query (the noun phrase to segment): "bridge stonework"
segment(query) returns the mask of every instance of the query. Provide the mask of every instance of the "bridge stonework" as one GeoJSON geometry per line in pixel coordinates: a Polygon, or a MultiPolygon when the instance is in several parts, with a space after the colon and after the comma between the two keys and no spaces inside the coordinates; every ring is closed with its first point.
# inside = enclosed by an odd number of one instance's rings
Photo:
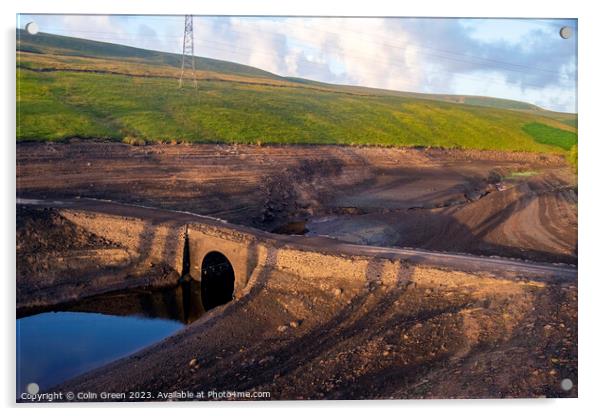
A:
{"type": "Polygon", "coordinates": [[[235,284],[234,288],[235,294],[240,293],[246,286],[248,281],[259,261],[259,254],[257,249],[258,241],[251,235],[237,230],[199,223],[193,223],[188,225],[187,235],[188,237],[190,268],[190,274],[193,279],[201,281],[201,268],[203,260],[209,252],[217,251],[224,255],[230,262],[234,270],[235,278],[235,284]]]}
{"type": "MultiPolygon", "coordinates": [[[[495,264],[488,266],[493,260],[481,257],[461,256],[433,253],[429,256],[423,253],[392,248],[388,249],[349,245],[335,240],[314,237],[304,238],[271,234],[243,226],[238,226],[212,218],[165,211],[120,207],[118,211],[104,207],[105,211],[95,211],[64,208],[59,210],[62,216],[90,232],[118,244],[128,252],[131,266],[165,265],[173,270],[174,281],[187,272],[193,279],[201,281],[203,259],[209,252],[219,252],[227,258],[234,271],[234,297],[241,297],[257,281],[261,282],[272,271],[279,271],[300,278],[313,280],[317,285],[343,283],[363,284],[372,282],[388,286],[397,285],[418,279],[421,274],[428,276],[441,270],[462,272],[483,271],[492,267],[498,277],[516,278],[516,272],[506,264],[507,273],[495,264]]],[[[556,275],[569,279],[576,277],[576,269],[542,270],[542,266],[514,262],[509,266],[520,267],[520,277],[534,276],[544,280],[556,275]]]]}
{"type": "Polygon", "coordinates": [[[59,212],[63,217],[91,233],[124,247],[129,255],[131,264],[165,264],[179,273],[182,273],[186,223],[177,220],[159,221],[130,216],[126,216],[72,209],[64,209],[59,212]]]}

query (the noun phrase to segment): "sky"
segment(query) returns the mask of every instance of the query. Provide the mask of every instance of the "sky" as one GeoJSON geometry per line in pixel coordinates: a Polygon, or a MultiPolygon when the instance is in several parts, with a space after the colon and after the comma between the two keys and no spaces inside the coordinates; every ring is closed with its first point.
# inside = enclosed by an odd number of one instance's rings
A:
{"type": "MultiPolygon", "coordinates": [[[[279,75],[306,78],[324,82],[372,87],[414,92],[489,96],[529,102],[550,110],[577,113],[577,46],[578,28],[576,19],[468,19],[446,18],[336,18],[301,17],[236,17],[194,16],[194,39],[195,55],[236,62],[260,68],[279,75]],[[572,28],[572,37],[564,40],[558,33],[563,25],[572,28]]],[[[184,22],[184,16],[58,15],[19,15],[17,25],[23,29],[28,22],[35,21],[42,32],[115,43],[168,52],[181,53],[184,22]]]]}

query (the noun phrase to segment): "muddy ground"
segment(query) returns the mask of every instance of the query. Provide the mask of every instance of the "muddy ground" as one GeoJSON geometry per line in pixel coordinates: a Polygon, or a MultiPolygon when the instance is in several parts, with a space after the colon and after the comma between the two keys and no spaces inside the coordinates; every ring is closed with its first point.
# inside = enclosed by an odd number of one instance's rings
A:
{"type": "MultiPolygon", "coordinates": [[[[406,262],[390,277],[376,263],[365,270],[365,279],[347,278],[325,279],[288,273],[268,262],[256,268],[244,293],[232,302],[212,310],[175,335],[155,345],[56,387],[56,391],[150,392],[154,400],[165,400],[157,394],[178,391],[268,391],[271,399],[454,398],[517,397],[577,397],[577,281],[504,278],[490,274],[439,269],[406,262]],[[568,378],[575,384],[568,392],[561,388],[561,380],[568,378]]],[[[17,197],[25,198],[93,197],[206,214],[265,230],[291,231],[331,235],[346,241],[385,246],[405,246],[576,264],[576,179],[561,158],[537,155],[428,150],[313,147],[169,146],[132,147],[119,144],[78,142],[67,144],[19,144],[17,148],[17,197]]],[[[127,248],[90,233],[63,218],[57,210],[38,207],[17,208],[17,296],[25,306],[69,292],[68,298],[89,296],[104,291],[173,284],[180,276],[160,264],[131,266],[127,248]]]]}
{"type": "Polygon", "coordinates": [[[577,178],[561,157],[535,154],[424,149],[390,149],[325,146],[296,146],[159,145],[136,147],[116,143],[76,141],[72,143],[24,143],[17,146],[17,196],[41,198],[85,197],[107,199],[204,214],[264,230],[332,236],[349,242],[382,246],[415,247],[441,251],[460,252],[575,264],[577,260],[577,178]]]}
{"type": "Polygon", "coordinates": [[[132,249],[93,234],[62,217],[55,209],[21,205],[17,205],[16,244],[16,304],[18,317],[47,310],[54,305],[77,300],[90,296],[137,287],[170,287],[177,283],[180,276],[173,268],[159,262],[152,264],[136,261],[132,249]]]}
{"type": "MultiPolygon", "coordinates": [[[[164,400],[177,392],[269,392],[271,400],[322,399],[576,397],[578,384],[577,363],[577,282],[573,280],[518,276],[503,278],[490,273],[472,273],[428,267],[401,261],[393,274],[386,260],[370,259],[361,278],[338,273],[339,277],[323,278],[324,271],[299,275],[279,268],[269,260],[255,269],[246,288],[234,301],[210,311],[175,335],[139,352],[50,389],[59,392],[145,392],[145,396],[125,398],[136,400],[164,400]],[[568,391],[562,390],[561,381],[569,378],[574,386],[568,391]]],[[[19,235],[26,237],[24,231],[36,225],[36,251],[59,258],[81,249],[103,250],[119,245],[93,235],[62,217],[59,209],[29,207],[20,209],[19,235]],[[61,236],[61,244],[55,244],[57,233],[61,236]]],[[[83,283],[87,290],[79,293],[81,299],[109,288],[108,284],[84,271],[62,275],[83,283]]],[[[39,271],[35,280],[43,286],[36,294],[61,293],[62,286],[39,271]]],[[[124,288],[156,287],[159,281],[114,277],[124,288]]],[[[18,286],[28,287],[33,279],[18,275],[18,286]]],[[[111,306],[124,314],[131,305],[122,302],[111,306]]],[[[131,298],[136,303],[139,290],[131,290],[131,298]]],[[[98,261],[101,270],[110,271],[111,267],[98,261]]],[[[94,303],[86,311],[103,306],[94,303]]],[[[312,270],[309,256],[307,270],[312,270]]]]}
{"type": "Polygon", "coordinates": [[[159,393],[185,391],[268,391],[275,400],[321,399],[568,397],[577,396],[577,387],[564,392],[560,381],[568,377],[577,385],[576,285],[540,285],[530,282],[517,282],[464,274],[414,269],[410,267],[403,278],[392,284],[339,281],[320,282],[268,269],[257,274],[247,295],[232,303],[212,311],[203,318],[167,340],[124,359],[58,386],[53,391],[149,391],[155,400],[159,393]]]}

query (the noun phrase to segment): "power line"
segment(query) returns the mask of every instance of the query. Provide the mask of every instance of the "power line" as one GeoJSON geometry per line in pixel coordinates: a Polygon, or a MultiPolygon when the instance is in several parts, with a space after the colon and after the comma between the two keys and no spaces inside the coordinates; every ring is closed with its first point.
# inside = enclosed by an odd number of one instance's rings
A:
{"type": "MultiPolygon", "coordinates": [[[[386,38],[375,34],[358,31],[348,31],[334,32],[312,27],[313,28],[302,27],[302,29],[309,29],[328,34],[340,36],[342,32],[346,32],[348,36],[357,36],[365,35],[382,39],[387,41],[377,42],[364,38],[364,41],[378,45],[388,46],[395,49],[407,51],[408,46],[416,47],[411,52],[422,55],[429,56],[450,61],[475,65],[487,66],[492,68],[521,73],[529,73],[532,71],[538,71],[560,76],[563,75],[559,71],[533,66],[503,61],[486,57],[479,56],[440,49],[420,44],[405,42],[404,44],[392,43],[386,38]],[[426,49],[434,52],[426,52],[420,49],[426,49]],[[500,65],[505,66],[505,68],[500,68],[500,65]],[[453,55],[447,56],[440,54],[453,55]]],[[[49,30],[57,30],[63,32],[109,34],[109,32],[91,31],[71,31],[54,28],[46,28],[49,30]]],[[[286,33],[287,38],[311,45],[306,39],[300,39],[295,37],[289,33],[286,33]]],[[[249,32],[241,31],[230,27],[229,31],[243,35],[249,35],[249,32]]],[[[161,35],[161,38],[180,38],[179,36],[161,35]]],[[[278,32],[267,32],[271,34],[283,34],[278,32]]],[[[139,37],[151,37],[143,35],[135,35],[139,37]]],[[[262,32],[267,33],[263,28],[262,32]]]]}
{"type": "Polygon", "coordinates": [[[567,21],[571,21],[575,19],[557,19],[549,18],[551,19],[531,18],[510,18],[507,20],[524,21],[522,22],[536,23],[542,26],[547,26],[554,29],[558,30],[562,27],[566,26],[570,28],[574,31],[578,31],[578,26],[567,23],[567,21]],[[559,23],[554,23],[553,20],[559,20],[559,23]]]}
{"type": "MultiPolygon", "coordinates": [[[[432,54],[424,53],[418,50],[414,50],[413,52],[426,55],[434,56],[458,62],[462,62],[477,65],[483,65],[488,66],[494,69],[508,71],[530,74],[532,73],[524,69],[536,70],[559,76],[559,77],[565,75],[558,71],[524,65],[511,63],[485,58],[476,57],[474,58],[504,65],[510,65],[525,68],[526,69],[511,68],[501,68],[497,65],[487,64],[456,59],[456,58],[432,54]]],[[[77,31],[58,30],[67,33],[83,33],[106,34],[110,36],[106,37],[95,37],[106,40],[114,40],[133,41],[133,38],[120,38],[113,36],[111,36],[109,32],[77,31]]],[[[246,50],[238,45],[233,45],[227,42],[222,42],[215,40],[203,40],[206,42],[231,46],[232,48],[246,50]]],[[[383,43],[384,45],[399,49],[405,49],[404,48],[396,45],[383,43]]],[[[161,37],[175,38],[182,39],[178,36],[171,36],[167,35],[161,37]]],[[[135,35],[139,37],[155,38],[151,36],[135,35]]],[[[232,31],[241,34],[248,34],[244,32],[233,30],[232,31]]],[[[441,51],[444,53],[450,53],[452,52],[441,51]]],[[[47,28],[51,30],[57,30],[52,28],[47,28]]],[[[351,56],[359,56],[355,55],[351,54],[351,56]]],[[[296,38],[290,37],[294,40],[296,38]]],[[[211,48],[218,50],[217,48],[211,48]]]]}
{"type": "MultiPolygon", "coordinates": [[[[453,76],[476,81],[481,82],[485,81],[490,84],[496,84],[502,86],[507,86],[507,82],[501,82],[499,79],[486,76],[475,76],[467,74],[443,70],[444,69],[429,69],[428,71],[409,64],[396,58],[392,58],[388,61],[376,58],[371,58],[370,63],[377,62],[389,67],[393,64],[406,69],[411,69],[428,73],[429,75],[438,74],[448,74],[453,76]]],[[[204,40],[204,44],[203,48],[220,52],[231,53],[246,51],[251,53],[264,55],[274,58],[281,58],[281,55],[272,51],[266,51],[255,48],[251,49],[225,42],[221,42],[216,40],[204,40]],[[223,48],[209,45],[207,43],[227,46],[229,48],[223,48]]],[[[110,40],[132,41],[134,39],[128,38],[118,38],[113,36],[101,37],[101,39],[110,40]]],[[[375,75],[381,75],[376,69],[364,69],[360,72],[375,75]]],[[[345,55],[353,58],[366,60],[365,56],[357,54],[347,53],[345,55]]],[[[537,89],[543,86],[527,83],[521,83],[522,86],[537,89]]],[[[248,63],[242,62],[236,62],[243,65],[248,65],[248,63]]],[[[95,32],[104,34],[111,35],[107,32],[95,32]]],[[[142,35],[136,35],[140,37],[149,37],[142,35]]],[[[559,77],[564,74],[556,73],[559,77]]],[[[173,36],[176,39],[181,37],[173,36]]],[[[353,76],[353,72],[348,74],[353,76]]],[[[525,73],[524,71],[518,71],[525,73]]]]}
{"type": "Polygon", "coordinates": [[[187,69],[191,72],[194,88],[198,87],[197,83],[195,65],[194,45],[193,22],[193,15],[186,15],[185,18],[184,31],[182,55],[181,73],[179,81],[179,87],[182,88],[185,73],[187,69]]]}

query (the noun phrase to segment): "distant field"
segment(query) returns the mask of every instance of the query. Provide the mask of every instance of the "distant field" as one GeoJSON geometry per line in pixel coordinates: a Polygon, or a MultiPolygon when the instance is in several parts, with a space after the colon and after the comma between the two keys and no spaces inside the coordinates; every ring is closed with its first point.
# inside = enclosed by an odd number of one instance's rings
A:
{"type": "Polygon", "coordinates": [[[426,146],[565,153],[569,136],[576,141],[576,127],[571,125],[576,115],[548,112],[526,103],[485,97],[439,96],[324,84],[311,81],[280,77],[258,69],[221,61],[198,59],[199,88],[178,88],[177,56],[115,45],[49,35],[26,36],[22,34],[18,46],[17,97],[18,119],[17,140],[61,140],[72,137],[113,139],[136,138],[148,141],[173,141],[282,144],[293,143],[401,146],[426,146]]]}
{"type": "Polygon", "coordinates": [[[523,126],[523,130],[533,137],[538,143],[547,144],[565,149],[566,150],[570,150],[572,146],[577,145],[577,135],[576,133],[552,127],[551,126],[539,123],[530,123],[523,126]]]}

